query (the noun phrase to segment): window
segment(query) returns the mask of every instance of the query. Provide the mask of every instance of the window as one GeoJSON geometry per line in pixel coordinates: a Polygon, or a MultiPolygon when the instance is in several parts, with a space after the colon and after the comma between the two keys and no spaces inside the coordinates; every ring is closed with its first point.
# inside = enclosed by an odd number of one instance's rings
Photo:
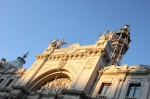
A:
{"type": "Polygon", "coordinates": [[[103,95],[108,95],[110,90],[111,84],[112,83],[103,83],[100,89],[98,94],[103,95]]]}
{"type": "Polygon", "coordinates": [[[127,96],[128,97],[133,97],[138,98],[140,90],[140,88],[141,84],[130,84],[128,89],[127,96]]]}
{"type": "Polygon", "coordinates": [[[10,79],[5,86],[8,87],[13,81],[13,79],[10,79]]]}

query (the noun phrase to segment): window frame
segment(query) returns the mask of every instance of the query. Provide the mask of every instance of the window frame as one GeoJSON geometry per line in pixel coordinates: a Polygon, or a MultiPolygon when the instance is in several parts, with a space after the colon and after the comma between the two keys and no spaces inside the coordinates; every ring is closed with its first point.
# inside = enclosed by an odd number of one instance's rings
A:
{"type": "Polygon", "coordinates": [[[141,87],[141,83],[130,83],[128,87],[128,88],[127,92],[126,97],[133,97],[138,98],[136,95],[135,97],[136,93],[138,87],[139,89],[138,96],[139,96],[140,91],[141,87]],[[132,87],[133,89],[133,91],[132,96],[130,96],[132,88],[131,90],[132,87]]]}
{"type": "Polygon", "coordinates": [[[5,85],[5,87],[8,87],[13,83],[14,79],[10,78],[12,79],[9,79],[5,85]]]}
{"type": "Polygon", "coordinates": [[[102,95],[106,95],[106,97],[109,93],[111,88],[112,83],[102,83],[100,88],[98,92],[98,94],[102,95]],[[106,87],[105,89],[103,88],[106,87]],[[101,93],[103,92],[104,94],[101,93]],[[102,91],[104,90],[104,92],[102,91]]]}

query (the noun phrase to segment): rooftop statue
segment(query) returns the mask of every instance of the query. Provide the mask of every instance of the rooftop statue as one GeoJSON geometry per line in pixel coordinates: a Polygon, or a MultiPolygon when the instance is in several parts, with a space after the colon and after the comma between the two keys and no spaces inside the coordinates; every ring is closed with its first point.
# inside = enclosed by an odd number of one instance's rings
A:
{"type": "Polygon", "coordinates": [[[64,41],[64,39],[60,41],[58,40],[56,47],[56,49],[58,49],[63,45],[68,44],[68,43],[64,41]]]}
{"type": "Polygon", "coordinates": [[[63,45],[68,44],[68,43],[63,40],[65,39],[61,40],[55,39],[57,40],[51,40],[50,47],[52,47],[58,49],[63,45]]]}

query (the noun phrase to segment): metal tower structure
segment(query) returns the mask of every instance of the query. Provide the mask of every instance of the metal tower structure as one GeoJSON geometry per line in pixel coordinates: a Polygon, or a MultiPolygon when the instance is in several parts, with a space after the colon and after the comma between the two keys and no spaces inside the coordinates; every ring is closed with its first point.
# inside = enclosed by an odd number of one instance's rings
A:
{"type": "Polygon", "coordinates": [[[131,41],[130,38],[130,31],[129,33],[130,29],[130,26],[129,25],[125,25],[123,28],[118,31],[118,33],[115,33],[115,37],[112,41],[112,45],[113,51],[111,57],[110,56],[111,61],[111,65],[116,65],[120,66],[121,64],[122,59],[127,50],[128,50],[130,41],[131,41]]]}

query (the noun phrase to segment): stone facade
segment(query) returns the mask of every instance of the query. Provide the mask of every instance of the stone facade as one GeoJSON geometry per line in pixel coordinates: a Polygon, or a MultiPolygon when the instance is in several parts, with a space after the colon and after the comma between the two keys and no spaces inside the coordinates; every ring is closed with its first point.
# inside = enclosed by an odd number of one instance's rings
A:
{"type": "Polygon", "coordinates": [[[126,65],[120,66],[114,66],[114,65],[106,67],[100,71],[99,72],[99,77],[95,83],[95,84],[91,93],[92,97],[95,99],[96,96],[98,99],[150,99],[149,91],[150,89],[150,80],[149,82],[150,76],[149,78],[150,72],[150,66],[142,65],[129,66],[125,64],[126,65]],[[107,95],[101,95],[100,89],[102,89],[102,85],[105,84],[110,84],[110,89],[108,91],[107,95]],[[130,92],[132,91],[131,88],[133,88],[135,92],[134,93],[130,92]],[[134,87],[137,87],[137,89],[134,89],[134,87]],[[108,98],[103,98],[103,97],[107,97],[108,98]],[[131,86],[133,87],[130,87],[131,86]]]}
{"type": "MultiPolygon", "coordinates": [[[[130,41],[130,39],[127,40],[120,36],[119,32],[118,34],[114,32],[105,33],[101,35],[96,43],[91,45],[81,46],[78,43],[72,44],[66,48],[61,48],[61,45],[68,43],[63,40],[53,40],[43,53],[36,55],[36,60],[33,65],[27,70],[20,67],[25,63],[24,56],[22,59],[20,56],[19,60],[11,62],[5,62],[1,61],[0,68],[0,99],[150,99],[149,91],[150,87],[150,81],[149,83],[150,75],[150,70],[149,66],[141,65],[137,65],[129,67],[128,65],[118,66],[119,63],[125,53],[128,49],[128,45],[130,41]],[[118,53],[116,49],[120,50],[120,47],[122,50],[118,53]],[[119,45],[116,45],[118,41],[119,45]]],[[[127,29],[123,27],[122,32],[127,31],[127,29]]]]}
{"type": "Polygon", "coordinates": [[[2,60],[0,64],[0,99],[7,99],[12,95],[10,94],[13,88],[12,86],[16,83],[21,76],[24,75],[27,70],[23,68],[21,68],[22,66],[25,62],[23,58],[19,57],[18,56],[17,60],[8,62],[4,62],[7,60],[3,59],[2,60]]]}

